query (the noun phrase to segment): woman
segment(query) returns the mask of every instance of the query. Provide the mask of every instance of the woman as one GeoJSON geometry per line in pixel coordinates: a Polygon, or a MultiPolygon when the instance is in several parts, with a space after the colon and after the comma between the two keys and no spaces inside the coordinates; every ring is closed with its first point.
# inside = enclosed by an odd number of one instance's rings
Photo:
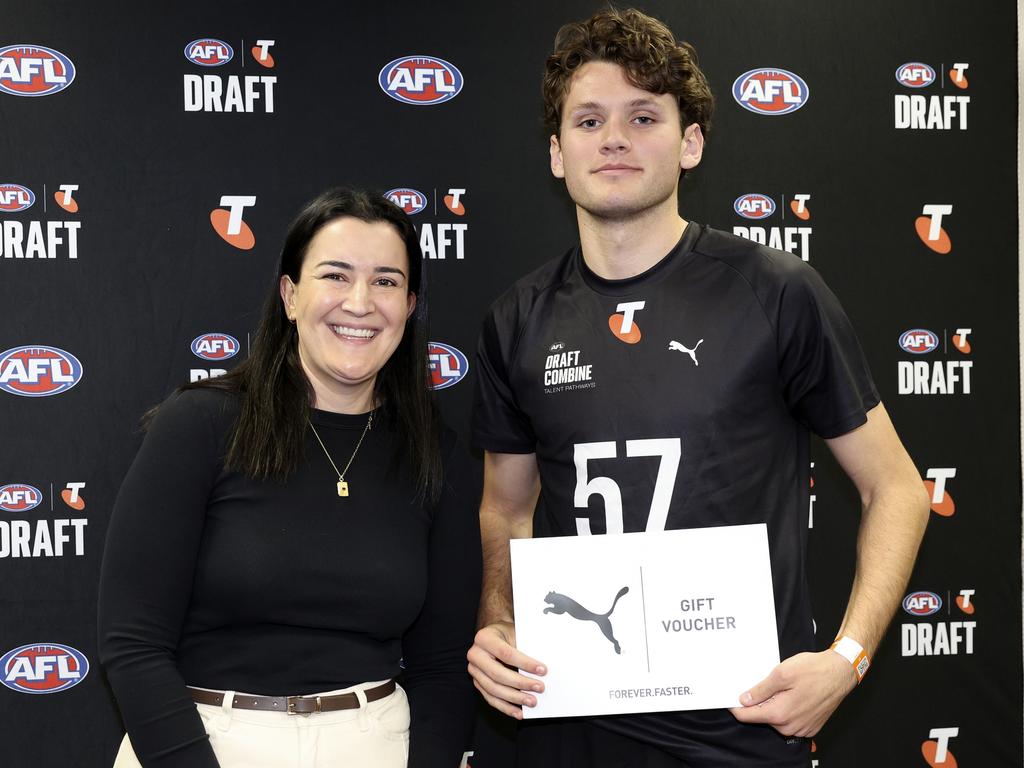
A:
{"type": "Polygon", "coordinates": [[[471,726],[474,697],[463,659],[473,636],[479,579],[479,536],[470,470],[450,431],[440,428],[428,387],[424,323],[415,312],[422,262],[415,231],[404,212],[379,195],[339,189],[322,194],[301,212],[287,234],[274,291],[269,295],[250,358],[221,378],[186,386],[160,407],[121,489],[111,521],[101,575],[99,607],[100,654],[128,731],[114,766],[213,768],[273,766],[457,766],[471,726]]]}

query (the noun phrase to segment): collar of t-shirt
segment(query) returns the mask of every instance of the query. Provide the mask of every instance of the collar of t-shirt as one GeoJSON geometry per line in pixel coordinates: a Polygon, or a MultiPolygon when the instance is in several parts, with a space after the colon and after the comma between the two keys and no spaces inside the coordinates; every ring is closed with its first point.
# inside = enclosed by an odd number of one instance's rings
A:
{"type": "Polygon", "coordinates": [[[587,285],[598,293],[614,296],[622,296],[634,293],[638,288],[658,282],[672,272],[688,259],[704,227],[692,221],[688,224],[679,240],[667,254],[651,267],[638,275],[623,279],[613,280],[600,277],[589,268],[583,257],[581,247],[576,247],[574,258],[578,271],[587,285]]]}

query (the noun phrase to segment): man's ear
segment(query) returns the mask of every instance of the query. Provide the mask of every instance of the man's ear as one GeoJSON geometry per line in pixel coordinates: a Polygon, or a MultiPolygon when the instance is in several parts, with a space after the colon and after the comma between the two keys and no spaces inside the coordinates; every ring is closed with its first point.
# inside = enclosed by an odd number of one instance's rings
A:
{"type": "Polygon", "coordinates": [[[550,144],[549,148],[551,172],[555,177],[560,179],[565,177],[559,140],[557,135],[550,136],[550,144]]]}
{"type": "Polygon", "coordinates": [[[695,123],[688,126],[684,132],[682,140],[680,166],[682,170],[690,170],[698,165],[701,159],[704,145],[704,138],[699,126],[695,123]]]}

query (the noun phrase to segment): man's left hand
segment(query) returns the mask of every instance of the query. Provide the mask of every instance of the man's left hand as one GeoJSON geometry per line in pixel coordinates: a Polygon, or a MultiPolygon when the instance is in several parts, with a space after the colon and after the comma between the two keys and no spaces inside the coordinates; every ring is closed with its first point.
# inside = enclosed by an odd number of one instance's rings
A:
{"type": "Polygon", "coordinates": [[[787,659],[774,668],[768,677],[740,696],[742,706],[730,710],[740,722],[769,724],[785,736],[814,737],[845,697],[857,684],[856,672],[848,661],[831,649],[816,653],[801,653],[787,659]]]}

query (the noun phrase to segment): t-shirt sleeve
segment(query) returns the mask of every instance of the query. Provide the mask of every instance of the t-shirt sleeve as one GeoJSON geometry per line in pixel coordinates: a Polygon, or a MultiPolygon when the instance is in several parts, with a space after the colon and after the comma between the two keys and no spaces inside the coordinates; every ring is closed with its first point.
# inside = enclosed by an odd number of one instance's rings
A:
{"type": "Polygon", "coordinates": [[[478,344],[476,385],[473,413],[473,443],[478,449],[502,453],[531,453],[535,451],[536,437],[529,419],[517,404],[510,380],[513,357],[520,330],[518,320],[519,312],[510,293],[505,295],[493,306],[485,319],[478,344]]]}
{"type": "Polygon", "coordinates": [[[867,412],[881,401],[851,323],[836,297],[816,271],[801,261],[794,259],[785,266],[786,277],[779,295],[776,320],[778,339],[779,373],[784,399],[795,418],[822,438],[838,437],[865,423],[867,412]]]}
{"type": "Polygon", "coordinates": [[[214,435],[210,415],[197,403],[203,398],[223,396],[211,393],[188,392],[174,396],[161,406],[123,483],[110,521],[101,571],[98,608],[99,656],[117,700],[135,752],[144,768],[219,768],[201,720],[176,665],[177,646],[190,598],[210,490],[220,470],[219,441],[214,435]]]}
{"type": "Polygon", "coordinates": [[[411,720],[409,768],[433,768],[437,766],[457,766],[470,740],[476,705],[475,691],[466,669],[466,654],[473,640],[481,583],[481,553],[478,514],[480,492],[480,470],[451,434],[446,441],[443,494],[433,511],[429,544],[427,590],[422,612],[403,637],[404,685],[409,696],[411,720]]]}

